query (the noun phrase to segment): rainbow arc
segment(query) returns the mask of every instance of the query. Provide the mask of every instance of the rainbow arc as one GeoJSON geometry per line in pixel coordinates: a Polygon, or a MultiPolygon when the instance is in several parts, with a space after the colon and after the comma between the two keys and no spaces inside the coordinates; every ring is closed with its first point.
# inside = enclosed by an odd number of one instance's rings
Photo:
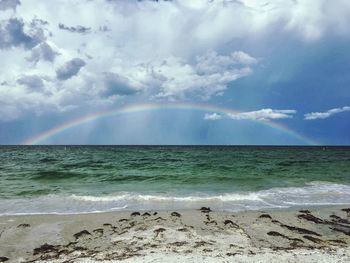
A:
{"type": "MultiPolygon", "coordinates": [[[[66,131],[94,121],[99,119],[127,114],[139,113],[153,111],[157,111],[165,109],[174,110],[185,110],[198,111],[208,113],[233,114],[241,113],[240,111],[229,108],[220,107],[208,104],[193,103],[163,102],[161,103],[150,103],[134,104],[119,108],[95,113],[71,120],[36,135],[26,140],[23,144],[30,145],[42,144],[46,140],[66,131]]],[[[273,129],[278,130],[289,136],[294,138],[305,144],[312,145],[318,145],[318,143],[311,139],[279,123],[269,120],[251,120],[267,126],[273,129]]]]}

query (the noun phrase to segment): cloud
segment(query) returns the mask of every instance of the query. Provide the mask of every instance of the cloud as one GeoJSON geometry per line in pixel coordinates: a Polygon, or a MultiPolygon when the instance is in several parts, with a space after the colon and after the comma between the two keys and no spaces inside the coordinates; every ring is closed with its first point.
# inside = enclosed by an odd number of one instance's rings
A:
{"type": "Polygon", "coordinates": [[[13,9],[15,12],[17,5],[19,5],[22,3],[18,0],[0,0],[0,10],[13,9]]]}
{"type": "Polygon", "coordinates": [[[256,111],[245,112],[237,113],[227,114],[228,117],[235,120],[262,120],[275,119],[279,119],[292,118],[293,116],[296,112],[295,110],[277,110],[266,108],[268,109],[263,109],[256,111]]]}
{"type": "Polygon", "coordinates": [[[70,27],[65,25],[61,23],[59,25],[59,29],[68,31],[74,33],[79,33],[83,34],[88,33],[90,32],[91,28],[88,28],[80,25],[76,26],[75,27],[71,26],[70,27]]]}
{"type": "Polygon", "coordinates": [[[210,120],[215,121],[213,120],[218,120],[222,119],[222,116],[221,115],[216,113],[211,113],[213,114],[206,113],[204,116],[204,120],[210,120]]]}
{"type": "Polygon", "coordinates": [[[44,42],[43,42],[32,49],[32,53],[28,60],[36,63],[40,60],[46,60],[44,61],[54,62],[55,58],[60,54],[59,52],[54,50],[48,43],[44,42]]]}
{"type": "Polygon", "coordinates": [[[308,113],[304,115],[304,119],[307,120],[325,119],[330,117],[335,114],[339,114],[338,113],[350,111],[350,107],[349,106],[345,106],[341,108],[334,108],[329,110],[325,112],[314,112],[308,113]]]}
{"type": "Polygon", "coordinates": [[[42,79],[39,77],[35,75],[27,75],[22,77],[17,80],[18,83],[26,86],[32,89],[33,90],[37,90],[43,88],[44,84],[42,79]]]}
{"type": "Polygon", "coordinates": [[[31,29],[29,33],[25,32],[24,27],[24,23],[22,19],[12,18],[0,22],[0,36],[1,34],[0,43],[0,48],[8,48],[22,46],[27,49],[30,49],[45,40],[44,34],[42,29],[33,27],[31,29]]]}
{"type": "MultiPolygon", "coordinates": [[[[296,115],[296,110],[284,110],[264,109],[260,109],[262,110],[245,112],[233,113],[229,113],[224,116],[226,118],[236,120],[268,120],[281,119],[292,118],[295,113],[296,115]]],[[[223,118],[223,116],[216,113],[212,113],[214,114],[206,114],[204,117],[205,120],[218,120],[223,118]]]]}
{"type": "Polygon", "coordinates": [[[58,79],[61,80],[66,80],[78,74],[81,68],[85,66],[86,65],[85,61],[79,58],[75,58],[67,62],[62,66],[56,70],[56,74],[58,79]]]}
{"type": "Polygon", "coordinates": [[[327,0],[314,1],[270,0],[264,1],[238,0],[190,1],[186,0],[168,1],[126,1],[118,0],[70,1],[66,0],[56,1],[32,0],[21,1],[15,0],[0,0],[0,83],[7,82],[6,88],[0,87],[0,99],[7,101],[8,109],[18,108],[13,116],[18,117],[25,113],[34,112],[43,112],[48,108],[59,110],[77,107],[118,104],[123,99],[139,101],[152,100],[209,100],[218,95],[225,95],[229,88],[240,89],[235,81],[253,74],[258,70],[270,64],[263,55],[270,52],[258,49],[279,42],[286,37],[292,42],[308,42],[312,44],[324,38],[330,38],[334,42],[340,37],[348,38],[350,34],[350,1],[340,0],[335,4],[327,0]],[[44,86],[42,91],[26,88],[18,81],[24,75],[29,76],[45,76],[52,81],[43,80],[44,86]],[[96,9],[105,15],[96,15],[96,9]],[[38,103],[31,102],[34,98],[38,103]]]}
{"type": "Polygon", "coordinates": [[[49,22],[42,19],[37,18],[33,18],[31,22],[30,23],[31,26],[34,27],[46,26],[49,25],[49,22]]]}
{"type": "Polygon", "coordinates": [[[136,83],[134,83],[127,78],[124,77],[114,73],[108,72],[104,74],[104,78],[105,90],[102,91],[101,95],[104,96],[108,97],[116,95],[132,95],[136,93],[142,88],[140,84],[136,83]]]}
{"type": "Polygon", "coordinates": [[[153,81],[159,83],[159,90],[155,97],[160,98],[182,99],[188,96],[193,96],[201,98],[205,100],[216,94],[220,94],[227,88],[227,84],[238,79],[249,75],[252,73],[252,69],[249,65],[256,61],[254,58],[243,52],[235,52],[227,56],[218,55],[215,51],[209,51],[208,52],[196,57],[195,61],[191,64],[175,57],[171,57],[152,67],[153,81]],[[244,60],[237,58],[238,54],[250,59],[250,61],[244,60]]]}
{"type": "Polygon", "coordinates": [[[226,56],[218,55],[217,52],[211,50],[205,54],[197,57],[196,71],[200,74],[210,74],[220,72],[224,70],[228,70],[233,68],[234,66],[241,65],[250,66],[258,63],[257,59],[252,57],[246,53],[241,51],[236,51],[226,56]]]}
{"type": "Polygon", "coordinates": [[[41,91],[45,87],[39,88],[40,84],[39,81],[37,84],[34,77],[31,82],[28,78],[25,78],[18,82],[24,83],[22,84],[16,82],[17,85],[9,83],[1,87],[0,104],[1,104],[0,111],[0,120],[5,121],[9,121],[14,120],[21,117],[21,116],[34,113],[36,115],[48,114],[56,112],[63,112],[71,107],[70,105],[65,105],[60,101],[60,97],[48,95],[41,91]],[[27,88],[23,88],[24,84],[27,88]]]}

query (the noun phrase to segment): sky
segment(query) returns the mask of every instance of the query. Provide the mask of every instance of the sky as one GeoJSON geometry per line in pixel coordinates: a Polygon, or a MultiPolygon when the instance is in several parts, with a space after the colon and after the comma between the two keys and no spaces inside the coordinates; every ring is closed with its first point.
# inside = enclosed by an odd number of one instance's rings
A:
{"type": "Polygon", "coordinates": [[[302,0],[128,0],[0,0],[0,144],[226,144],[319,145],[350,145],[350,1],[302,0]]]}

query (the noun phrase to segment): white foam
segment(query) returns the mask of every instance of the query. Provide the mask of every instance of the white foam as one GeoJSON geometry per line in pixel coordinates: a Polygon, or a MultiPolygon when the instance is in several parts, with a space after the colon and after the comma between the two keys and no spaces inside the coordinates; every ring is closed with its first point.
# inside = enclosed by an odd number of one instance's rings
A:
{"type": "Polygon", "coordinates": [[[284,208],[296,206],[341,205],[350,204],[350,185],[329,183],[327,182],[311,182],[305,186],[299,187],[271,188],[271,189],[254,192],[210,193],[196,193],[189,195],[181,195],[160,193],[158,194],[147,194],[127,192],[123,192],[102,196],[76,195],[48,195],[30,199],[8,199],[0,200],[0,215],[31,214],[60,214],[91,213],[121,210],[139,210],[156,209],[160,210],[175,209],[196,209],[202,206],[209,206],[213,209],[230,211],[253,210],[268,208],[284,208]]]}
{"type": "Polygon", "coordinates": [[[256,200],[261,201],[260,197],[264,194],[255,193],[251,193],[235,194],[237,193],[228,194],[228,193],[220,195],[204,196],[187,196],[179,197],[175,196],[155,195],[146,195],[130,193],[126,193],[124,194],[118,194],[110,196],[104,196],[100,197],[94,196],[84,196],[72,195],[71,197],[76,200],[91,202],[111,202],[124,200],[135,201],[144,201],[163,202],[167,202],[171,201],[176,202],[192,202],[221,201],[223,202],[245,200],[256,200]]]}

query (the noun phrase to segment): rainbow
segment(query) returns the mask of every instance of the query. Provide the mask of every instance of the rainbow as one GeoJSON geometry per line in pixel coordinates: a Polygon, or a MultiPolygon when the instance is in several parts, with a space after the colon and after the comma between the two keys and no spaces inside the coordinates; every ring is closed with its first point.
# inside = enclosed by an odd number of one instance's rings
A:
{"type": "MultiPolygon", "coordinates": [[[[132,104],[124,107],[95,113],[71,120],[45,131],[26,140],[23,144],[28,145],[34,145],[43,143],[46,140],[56,135],[68,130],[99,119],[126,114],[138,113],[142,112],[155,111],[167,109],[172,110],[187,110],[204,112],[208,113],[233,114],[240,113],[240,111],[228,108],[220,107],[208,104],[169,102],[164,102],[160,103],[152,103],[132,104]]],[[[291,129],[279,123],[268,120],[253,120],[255,121],[268,126],[273,129],[278,130],[298,140],[304,144],[313,145],[318,145],[318,143],[291,129]]]]}

